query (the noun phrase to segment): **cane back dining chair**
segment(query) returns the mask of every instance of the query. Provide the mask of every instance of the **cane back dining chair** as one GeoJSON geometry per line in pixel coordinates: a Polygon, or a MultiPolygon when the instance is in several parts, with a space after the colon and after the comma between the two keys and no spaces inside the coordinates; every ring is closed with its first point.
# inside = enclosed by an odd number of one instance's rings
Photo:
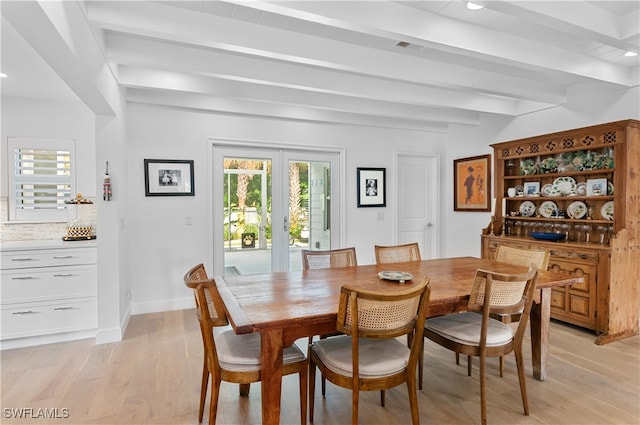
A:
{"type": "MultiPolygon", "coordinates": [[[[319,250],[315,251],[309,250],[301,250],[303,270],[316,269],[339,268],[357,266],[357,259],[355,247],[349,247],[330,250],[319,250]]],[[[321,388],[323,397],[326,392],[326,381],[322,377],[321,388]]],[[[320,339],[341,334],[339,331],[333,333],[320,335],[320,339]]],[[[313,343],[313,334],[308,339],[308,344],[313,343]]]]}
{"type": "MultiPolygon", "coordinates": [[[[248,395],[250,383],[261,381],[260,360],[260,335],[256,333],[237,335],[230,329],[214,334],[214,327],[229,325],[222,300],[213,279],[209,279],[202,264],[197,264],[184,275],[184,284],[194,291],[197,316],[199,321],[204,350],[204,356],[199,411],[199,422],[202,422],[209,376],[212,382],[209,412],[209,425],[216,424],[218,398],[221,381],[240,384],[240,395],[248,395]]],[[[301,424],[306,424],[308,360],[298,347],[294,345],[283,350],[283,375],[295,373],[299,374],[301,424]]]]}
{"type": "Polygon", "coordinates": [[[375,245],[374,247],[376,260],[376,264],[384,264],[405,262],[414,261],[421,261],[421,256],[418,243],[410,243],[405,244],[390,246],[375,245]]]}
{"type": "Polygon", "coordinates": [[[522,400],[525,416],[529,414],[522,344],[533,300],[537,279],[537,268],[533,265],[526,274],[504,274],[481,270],[477,270],[469,300],[467,312],[436,317],[425,321],[425,337],[446,348],[468,356],[478,356],[480,360],[481,419],[483,425],[487,423],[486,402],[486,357],[503,356],[513,351],[515,355],[522,400]],[[491,313],[509,314],[522,312],[515,334],[509,325],[491,317],[491,313]]]}
{"type": "Polygon", "coordinates": [[[313,423],[314,411],[315,375],[317,366],[324,377],[336,385],[352,390],[352,424],[358,424],[359,391],[382,391],[406,383],[408,390],[413,425],[419,424],[419,417],[416,382],[416,367],[423,345],[423,330],[430,294],[429,279],[425,278],[419,285],[409,289],[399,287],[398,291],[384,292],[372,292],[345,285],[341,289],[338,308],[337,327],[344,335],[316,341],[309,348],[309,418],[313,423]],[[407,335],[411,341],[410,347],[397,340],[398,336],[407,335]]]}
{"type": "MultiPolygon", "coordinates": [[[[496,252],[495,261],[528,267],[532,264],[536,266],[538,270],[547,270],[550,258],[550,254],[549,250],[536,250],[517,248],[503,245],[499,245],[496,252]]],[[[491,317],[500,320],[504,323],[509,323],[516,322],[520,319],[521,312],[513,314],[492,314],[491,317]]],[[[499,362],[499,367],[500,377],[504,376],[504,357],[500,355],[499,362]]],[[[467,370],[468,376],[471,376],[472,368],[472,358],[468,355],[467,362],[467,370]]],[[[456,364],[459,364],[459,353],[456,353],[456,364]]]]}
{"type": "MultiPolygon", "coordinates": [[[[374,248],[375,252],[376,264],[384,264],[408,262],[417,261],[421,261],[421,255],[418,243],[409,243],[405,244],[387,246],[375,245],[374,248]]],[[[419,389],[422,390],[423,362],[423,356],[422,353],[419,362],[418,360],[419,389]]],[[[383,404],[384,406],[384,393],[381,394],[383,404]]],[[[459,362],[458,358],[455,359],[459,362]]],[[[410,343],[409,339],[407,342],[410,343]]]]}
{"type": "MultiPolygon", "coordinates": [[[[501,262],[528,267],[532,264],[536,266],[538,270],[547,270],[550,258],[550,250],[537,250],[517,248],[503,245],[499,245],[496,252],[495,260],[501,262]]],[[[521,313],[507,315],[505,314],[497,314],[491,316],[505,323],[517,322],[519,320],[521,313]]],[[[502,377],[504,373],[504,359],[501,355],[499,361],[500,376],[502,377]]],[[[472,364],[468,363],[468,375],[470,376],[472,364]]]]}
{"type": "Polygon", "coordinates": [[[321,269],[357,266],[356,252],[355,247],[350,247],[348,248],[344,248],[329,250],[321,250],[317,251],[307,250],[302,250],[303,270],[316,269],[321,269]]]}

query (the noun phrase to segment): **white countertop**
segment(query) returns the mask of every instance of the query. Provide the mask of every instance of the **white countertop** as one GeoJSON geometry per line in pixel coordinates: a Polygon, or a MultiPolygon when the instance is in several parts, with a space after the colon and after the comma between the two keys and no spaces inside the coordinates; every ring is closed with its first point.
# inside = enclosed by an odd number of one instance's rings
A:
{"type": "Polygon", "coordinates": [[[61,237],[58,239],[36,240],[12,241],[0,242],[0,251],[5,252],[23,250],[52,249],[80,248],[97,247],[97,240],[67,241],[63,241],[61,237]]]}

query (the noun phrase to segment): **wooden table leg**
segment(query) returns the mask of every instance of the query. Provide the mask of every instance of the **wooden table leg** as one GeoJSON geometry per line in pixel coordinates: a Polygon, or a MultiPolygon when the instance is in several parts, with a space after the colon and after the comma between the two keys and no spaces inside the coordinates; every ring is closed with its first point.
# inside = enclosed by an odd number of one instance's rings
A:
{"type": "Polygon", "coordinates": [[[550,316],[551,288],[546,288],[541,290],[539,303],[534,303],[532,307],[530,318],[531,344],[533,373],[534,378],[542,381],[546,379],[547,373],[547,363],[549,344],[550,316]]]}
{"type": "Polygon", "coordinates": [[[273,424],[279,424],[280,418],[281,394],[281,390],[283,363],[283,331],[278,329],[261,332],[261,366],[262,394],[262,424],[266,425],[273,424]]]}

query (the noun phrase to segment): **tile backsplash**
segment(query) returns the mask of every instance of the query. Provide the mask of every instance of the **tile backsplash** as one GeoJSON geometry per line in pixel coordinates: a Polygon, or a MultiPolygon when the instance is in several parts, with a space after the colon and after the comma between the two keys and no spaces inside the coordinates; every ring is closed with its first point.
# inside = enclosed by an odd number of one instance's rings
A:
{"type": "MultiPolygon", "coordinates": [[[[66,235],[66,222],[58,223],[14,223],[8,222],[8,197],[0,197],[0,242],[34,240],[56,239],[61,238],[66,235]]],[[[94,227],[96,224],[96,204],[91,205],[94,227]]]]}

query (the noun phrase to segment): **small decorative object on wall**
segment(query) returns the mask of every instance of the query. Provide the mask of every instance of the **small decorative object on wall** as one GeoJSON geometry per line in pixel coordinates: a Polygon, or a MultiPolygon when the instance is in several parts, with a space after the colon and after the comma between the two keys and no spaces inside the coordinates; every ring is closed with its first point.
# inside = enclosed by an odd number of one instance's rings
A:
{"type": "Polygon", "coordinates": [[[145,181],[145,196],[194,196],[194,160],[170,160],[144,159],[145,181]]]}
{"type": "Polygon", "coordinates": [[[386,172],[386,168],[357,168],[357,207],[386,207],[386,180],[385,176],[386,172]]]}
{"type": "Polygon", "coordinates": [[[491,155],[478,156],[458,159],[454,160],[454,211],[466,211],[487,212],[491,211],[491,206],[490,202],[491,196],[491,155]]]}
{"type": "Polygon", "coordinates": [[[103,200],[106,201],[111,201],[112,199],[112,191],[111,178],[109,174],[109,163],[110,162],[106,161],[106,168],[103,181],[103,200]]]}

